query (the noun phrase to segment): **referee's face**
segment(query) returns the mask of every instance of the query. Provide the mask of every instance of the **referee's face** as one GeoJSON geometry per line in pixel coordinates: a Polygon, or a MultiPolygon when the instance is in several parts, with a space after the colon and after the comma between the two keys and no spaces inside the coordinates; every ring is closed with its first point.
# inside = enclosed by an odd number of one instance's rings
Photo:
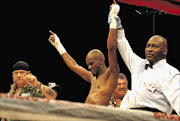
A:
{"type": "Polygon", "coordinates": [[[147,60],[151,63],[153,63],[160,60],[165,58],[167,53],[167,49],[165,41],[159,36],[155,36],[151,37],[147,43],[145,50],[145,55],[147,60]]]}

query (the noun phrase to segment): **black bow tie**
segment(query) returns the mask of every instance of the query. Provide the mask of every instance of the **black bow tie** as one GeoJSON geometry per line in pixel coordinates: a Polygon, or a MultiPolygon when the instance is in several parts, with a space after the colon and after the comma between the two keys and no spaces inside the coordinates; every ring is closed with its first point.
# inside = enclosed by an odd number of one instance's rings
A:
{"type": "Polygon", "coordinates": [[[146,64],[145,67],[146,71],[148,67],[153,68],[153,65],[151,64],[146,64]]]}

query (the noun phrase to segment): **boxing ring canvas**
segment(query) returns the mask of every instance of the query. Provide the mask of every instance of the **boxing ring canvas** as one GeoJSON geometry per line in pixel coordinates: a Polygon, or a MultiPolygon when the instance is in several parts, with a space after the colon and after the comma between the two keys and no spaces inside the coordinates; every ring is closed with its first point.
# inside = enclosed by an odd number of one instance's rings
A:
{"type": "Polygon", "coordinates": [[[17,120],[38,120],[51,121],[55,120],[62,121],[167,121],[171,120],[172,121],[176,121],[180,120],[180,116],[167,114],[159,113],[155,113],[147,111],[133,110],[121,110],[117,108],[102,106],[87,104],[74,102],[58,100],[51,100],[38,98],[30,97],[23,97],[5,94],[6,93],[0,93],[0,118],[7,118],[17,120]]]}

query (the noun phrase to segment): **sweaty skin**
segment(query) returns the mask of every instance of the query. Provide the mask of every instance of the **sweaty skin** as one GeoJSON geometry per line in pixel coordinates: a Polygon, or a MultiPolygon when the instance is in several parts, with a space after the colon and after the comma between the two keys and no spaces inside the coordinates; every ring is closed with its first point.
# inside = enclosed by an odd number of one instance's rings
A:
{"type": "Polygon", "coordinates": [[[114,4],[110,12],[110,15],[112,19],[112,23],[110,24],[110,28],[107,43],[108,55],[109,67],[107,68],[105,64],[105,58],[102,52],[101,51],[96,49],[92,50],[87,54],[86,59],[86,63],[88,67],[89,71],[82,67],[78,65],[76,61],[67,53],[56,34],[54,34],[51,30],[50,32],[51,34],[49,40],[54,47],[55,47],[62,57],[67,66],[74,72],[91,84],[90,90],[86,100],[85,103],[99,105],[103,105],[107,106],[116,87],[118,82],[119,68],[117,61],[117,57],[116,53],[117,49],[117,25],[116,21],[114,17],[118,15],[119,10],[119,6],[115,4],[117,4],[115,0],[114,0],[114,4]]]}
{"type": "MultiPolygon", "coordinates": [[[[107,43],[108,53],[109,67],[107,68],[104,61],[106,61],[105,60],[104,56],[100,50],[95,49],[89,52],[86,57],[86,63],[88,67],[89,71],[82,67],[78,65],[76,61],[66,52],[61,55],[63,59],[66,64],[70,69],[81,77],[88,82],[91,83],[91,87],[85,103],[99,105],[103,105],[107,106],[108,105],[113,92],[117,85],[118,80],[119,68],[117,61],[116,51],[117,49],[116,29],[110,29],[107,43]]],[[[54,33],[51,32],[51,34],[49,40],[54,47],[59,51],[60,50],[59,45],[56,45],[56,43],[60,43],[61,44],[60,42],[55,42],[58,40],[54,38],[54,33]]]]}
{"type": "Polygon", "coordinates": [[[145,52],[146,59],[152,64],[162,59],[166,58],[167,52],[168,52],[167,45],[167,41],[164,37],[157,35],[155,35],[151,37],[148,41],[146,45],[145,52]]]}

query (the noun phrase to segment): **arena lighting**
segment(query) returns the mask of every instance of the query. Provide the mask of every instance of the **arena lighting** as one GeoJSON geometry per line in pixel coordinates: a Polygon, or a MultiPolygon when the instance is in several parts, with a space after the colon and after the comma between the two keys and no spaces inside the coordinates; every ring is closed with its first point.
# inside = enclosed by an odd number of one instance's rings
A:
{"type": "Polygon", "coordinates": [[[146,10],[145,12],[141,12],[137,10],[134,11],[136,12],[140,15],[151,16],[151,14],[153,18],[152,22],[153,20],[153,28],[152,26],[153,30],[153,35],[155,35],[155,30],[156,26],[155,28],[156,22],[155,24],[156,15],[164,15],[167,13],[162,10],[163,11],[150,11],[146,10]]]}
{"type": "Polygon", "coordinates": [[[153,9],[158,11],[162,11],[162,10],[168,14],[174,15],[176,16],[180,16],[180,0],[116,0],[120,3],[124,3],[137,6],[141,6],[153,9]]]}

